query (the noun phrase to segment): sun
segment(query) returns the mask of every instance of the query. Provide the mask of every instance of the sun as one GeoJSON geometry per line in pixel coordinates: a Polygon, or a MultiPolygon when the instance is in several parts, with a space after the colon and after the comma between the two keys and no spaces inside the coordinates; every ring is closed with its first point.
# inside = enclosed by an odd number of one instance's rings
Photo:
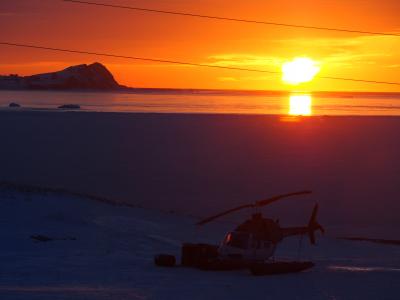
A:
{"type": "Polygon", "coordinates": [[[311,81],[314,77],[320,70],[318,63],[313,60],[309,58],[303,57],[293,59],[292,61],[287,62],[282,65],[282,71],[283,75],[282,80],[287,83],[295,85],[311,81]]]}

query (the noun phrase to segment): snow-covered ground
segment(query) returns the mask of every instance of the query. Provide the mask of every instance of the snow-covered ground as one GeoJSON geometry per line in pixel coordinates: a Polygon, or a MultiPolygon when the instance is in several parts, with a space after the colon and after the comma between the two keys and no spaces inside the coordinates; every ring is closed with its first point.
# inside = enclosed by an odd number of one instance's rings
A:
{"type": "MultiPolygon", "coordinates": [[[[247,271],[221,272],[211,272],[180,268],[158,268],[153,265],[153,255],[161,252],[179,255],[181,242],[185,241],[217,243],[226,230],[235,225],[225,221],[210,224],[199,230],[193,225],[197,218],[152,210],[106,204],[92,199],[62,194],[42,194],[4,189],[0,190],[0,300],[31,299],[239,299],[400,299],[400,247],[362,242],[335,240],[330,233],[319,239],[318,246],[313,247],[304,239],[300,255],[302,259],[310,259],[316,262],[316,267],[304,273],[274,276],[254,277],[247,271]],[[66,240],[39,242],[31,239],[30,235],[43,235],[66,240]]],[[[295,238],[283,243],[278,250],[279,256],[297,258],[299,239],[295,238]]]]}

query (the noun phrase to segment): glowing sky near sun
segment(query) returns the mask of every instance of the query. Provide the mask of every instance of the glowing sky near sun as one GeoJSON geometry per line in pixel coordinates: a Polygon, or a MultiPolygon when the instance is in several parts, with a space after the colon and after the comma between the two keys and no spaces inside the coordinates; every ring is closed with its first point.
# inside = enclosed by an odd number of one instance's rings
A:
{"type": "MultiPolygon", "coordinates": [[[[320,64],[321,69],[314,80],[296,86],[300,90],[344,90],[399,91],[399,86],[374,85],[318,79],[319,76],[348,77],[390,81],[399,81],[400,67],[400,37],[337,33],[326,31],[315,31],[183,17],[143,13],[72,4],[53,0],[0,1],[0,26],[2,30],[2,40],[126,55],[170,59],[225,66],[281,71],[282,64],[297,57],[309,57],[320,64]]],[[[153,8],[184,11],[223,16],[331,27],[352,28],[371,31],[400,32],[400,0],[328,0],[324,1],[316,0],[295,1],[289,0],[270,1],[258,0],[241,1],[223,0],[173,0],[169,1],[121,0],[115,1],[101,0],[105,3],[141,6],[153,8]]],[[[289,90],[294,88],[282,81],[281,75],[266,74],[142,62],[75,54],[60,53],[0,46],[0,74],[18,73],[23,75],[57,70],[73,64],[101,61],[112,71],[119,82],[126,85],[141,87],[158,87],[289,90]]]]}

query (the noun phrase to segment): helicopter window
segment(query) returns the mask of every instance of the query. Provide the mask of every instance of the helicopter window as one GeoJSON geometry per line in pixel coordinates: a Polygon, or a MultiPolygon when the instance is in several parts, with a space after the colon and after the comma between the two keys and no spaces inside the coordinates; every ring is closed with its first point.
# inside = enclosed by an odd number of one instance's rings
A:
{"type": "Polygon", "coordinates": [[[257,239],[257,244],[256,248],[258,249],[262,248],[262,243],[258,240],[257,239]]]}
{"type": "Polygon", "coordinates": [[[242,233],[232,232],[228,234],[227,235],[224,242],[227,246],[229,246],[244,249],[246,249],[248,246],[249,235],[245,233],[242,233]]]}
{"type": "Polygon", "coordinates": [[[264,242],[264,246],[263,244],[264,248],[269,248],[271,245],[271,243],[267,241],[268,242],[264,242]]]}
{"type": "Polygon", "coordinates": [[[269,241],[263,241],[255,239],[253,239],[252,244],[252,248],[259,249],[261,249],[270,248],[271,244],[269,241]]]}
{"type": "Polygon", "coordinates": [[[252,241],[252,248],[257,249],[261,248],[261,241],[253,238],[252,241]]]}

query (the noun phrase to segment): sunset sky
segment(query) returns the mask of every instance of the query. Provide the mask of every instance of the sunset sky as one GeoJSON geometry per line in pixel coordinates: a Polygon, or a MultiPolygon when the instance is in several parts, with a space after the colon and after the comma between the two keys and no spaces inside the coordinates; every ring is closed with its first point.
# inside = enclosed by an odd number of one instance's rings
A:
{"type": "MultiPolygon", "coordinates": [[[[321,68],[319,76],[345,77],[384,81],[400,81],[400,37],[390,36],[367,35],[298,29],[148,13],[73,4],[55,0],[18,0],[0,2],[1,41],[34,44],[55,47],[127,55],[266,70],[280,71],[282,63],[297,57],[308,57],[318,62],[321,68]]],[[[291,86],[283,83],[279,75],[154,63],[76,54],[71,54],[0,46],[0,74],[16,73],[24,75],[58,70],[73,64],[102,62],[110,69],[121,84],[137,87],[159,87],[283,90],[313,90],[400,91],[400,86],[378,85],[337,81],[315,78],[312,82],[298,86],[291,86]]],[[[348,28],[357,30],[400,33],[400,0],[307,0],[303,1],[283,0],[276,1],[254,0],[243,1],[221,0],[98,0],[98,2],[154,8],[221,16],[326,27],[348,28]]]]}

